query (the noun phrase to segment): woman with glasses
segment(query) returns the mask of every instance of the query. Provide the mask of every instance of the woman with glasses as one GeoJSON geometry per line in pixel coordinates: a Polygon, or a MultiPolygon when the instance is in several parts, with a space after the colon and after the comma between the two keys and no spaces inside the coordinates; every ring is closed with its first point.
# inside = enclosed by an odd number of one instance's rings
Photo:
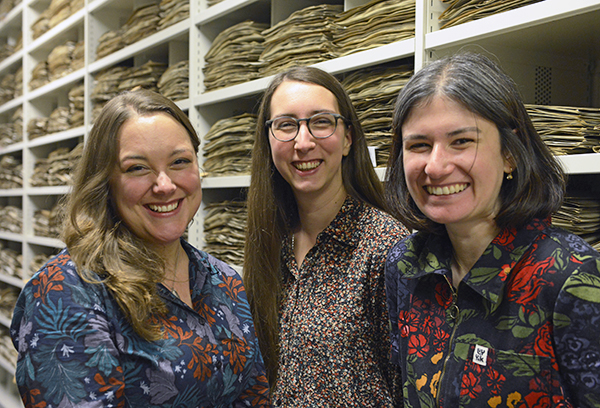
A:
{"type": "Polygon", "coordinates": [[[300,67],[277,75],[266,90],[260,106],[252,163],[252,179],[248,194],[248,226],[245,252],[244,279],[273,395],[273,404],[278,407],[295,406],[392,407],[398,377],[390,365],[389,323],[386,309],[383,270],[388,249],[408,233],[403,226],[383,211],[383,190],[369,157],[364,134],[350,99],[334,77],[316,68],[300,67]]]}

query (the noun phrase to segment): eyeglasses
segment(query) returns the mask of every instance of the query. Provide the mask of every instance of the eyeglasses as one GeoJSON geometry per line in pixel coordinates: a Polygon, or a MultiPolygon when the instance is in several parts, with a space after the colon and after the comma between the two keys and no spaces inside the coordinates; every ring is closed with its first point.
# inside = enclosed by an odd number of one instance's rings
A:
{"type": "Polygon", "coordinates": [[[300,126],[300,122],[305,121],[309,131],[312,136],[318,139],[324,139],[329,137],[334,134],[337,128],[338,119],[342,119],[346,124],[347,120],[342,115],[331,113],[319,113],[307,118],[297,119],[292,117],[284,116],[272,119],[265,122],[265,126],[269,128],[271,133],[275,139],[284,142],[293,141],[299,133],[300,126]]]}

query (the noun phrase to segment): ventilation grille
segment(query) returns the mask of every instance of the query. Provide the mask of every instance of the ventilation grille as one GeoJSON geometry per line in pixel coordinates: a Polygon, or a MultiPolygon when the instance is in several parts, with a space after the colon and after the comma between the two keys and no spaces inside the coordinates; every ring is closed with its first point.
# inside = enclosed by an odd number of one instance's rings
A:
{"type": "Polygon", "coordinates": [[[535,76],[535,103],[542,105],[551,105],[552,97],[551,99],[552,79],[552,69],[547,67],[536,67],[535,76]]]}

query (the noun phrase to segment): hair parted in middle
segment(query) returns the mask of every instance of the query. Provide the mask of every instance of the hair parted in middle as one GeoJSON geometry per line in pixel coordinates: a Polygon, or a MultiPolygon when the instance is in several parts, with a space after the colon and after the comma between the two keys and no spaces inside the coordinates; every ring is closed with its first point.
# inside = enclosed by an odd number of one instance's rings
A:
{"type": "Polygon", "coordinates": [[[436,60],[417,71],[399,93],[395,106],[392,125],[393,141],[386,174],[385,195],[388,210],[410,229],[440,233],[444,231],[444,226],[431,221],[419,209],[409,193],[404,174],[402,128],[413,108],[425,105],[435,97],[443,97],[458,103],[471,112],[495,124],[500,134],[501,154],[513,163],[512,179],[503,182],[500,192],[500,209],[495,221],[500,228],[509,227],[519,228],[535,218],[546,218],[559,209],[566,189],[566,176],[562,168],[538,134],[528,114],[516,84],[495,62],[481,54],[464,52],[436,60]]]}
{"type": "Polygon", "coordinates": [[[275,76],[264,93],[259,108],[252,158],[251,182],[247,197],[248,219],[244,263],[244,280],[254,318],[255,325],[271,386],[275,383],[277,373],[278,355],[278,317],[280,304],[282,276],[280,262],[282,240],[299,224],[298,209],[291,186],[286,182],[276,168],[272,158],[268,130],[264,123],[271,118],[271,100],[276,89],[285,81],[295,81],[318,85],[328,89],[335,97],[341,114],[346,120],[344,125],[350,127],[352,144],[349,154],[342,159],[342,176],[344,187],[349,195],[380,209],[384,207],[382,184],[377,176],[370,159],[365,136],[351,100],[341,84],[334,76],[322,70],[312,67],[294,67],[275,76]]]}

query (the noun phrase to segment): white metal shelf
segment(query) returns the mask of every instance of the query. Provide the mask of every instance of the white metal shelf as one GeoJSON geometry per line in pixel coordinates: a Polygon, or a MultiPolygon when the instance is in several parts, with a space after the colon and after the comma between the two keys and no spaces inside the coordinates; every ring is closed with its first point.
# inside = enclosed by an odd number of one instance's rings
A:
{"type": "Polygon", "coordinates": [[[25,239],[27,243],[50,248],[60,249],[64,248],[65,244],[61,240],[53,238],[34,236],[30,236],[25,239]]]}
{"type": "Polygon", "coordinates": [[[83,30],[83,27],[86,11],[84,7],[56,25],[36,39],[32,41],[27,50],[30,54],[42,49],[51,49],[71,38],[71,31],[78,28],[79,25],[83,30]]]}
{"type": "Polygon", "coordinates": [[[20,96],[0,106],[0,114],[17,108],[22,105],[24,101],[24,96],[20,96]]]}
{"type": "Polygon", "coordinates": [[[11,276],[0,274],[0,281],[4,282],[10,285],[21,288],[24,286],[24,282],[21,279],[11,276]]]}
{"type": "MultiPolygon", "coordinates": [[[[542,49],[554,52],[560,52],[577,50],[581,51],[582,46],[587,46],[593,37],[598,38],[600,28],[597,23],[600,9],[600,2],[596,0],[579,0],[575,1],[553,0],[544,1],[440,30],[435,30],[426,34],[425,45],[426,50],[433,50],[450,47],[455,48],[463,45],[476,43],[480,45],[485,44],[485,40],[496,38],[506,46],[514,45],[518,48],[535,47],[538,52],[542,49]],[[577,23],[580,18],[582,23],[577,23]],[[578,41],[573,41],[574,36],[578,41]]],[[[432,25],[437,24],[432,20],[432,25]]]]}
{"type": "Polygon", "coordinates": [[[91,63],[87,66],[90,73],[96,73],[103,69],[111,67],[123,61],[133,57],[139,55],[160,45],[181,37],[189,32],[190,19],[186,19],[151,35],[133,44],[127,46],[109,55],[91,63]]]}
{"type": "Polygon", "coordinates": [[[221,18],[231,18],[232,14],[244,9],[248,6],[254,5],[257,3],[263,3],[266,7],[270,7],[270,0],[225,0],[205,9],[202,9],[194,18],[193,23],[196,25],[201,25],[209,23],[221,18]]]}
{"type": "Polygon", "coordinates": [[[23,196],[24,192],[25,191],[21,188],[17,189],[0,189],[0,197],[19,197],[23,196]]]}
{"type": "Polygon", "coordinates": [[[47,96],[60,90],[68,87],[73,85],[78,82],[84,80],[85,68],[82,68],[76,71],[75,71],[42,86],[33,90],[31,90],[25,94],[25,99],[29,101],[37,99],[41,97],[47,96]]]}
{"type": "Polygon", "coordinates": [[[28,142],[28,147],[42,146],[67,140],[74,139],[78,137],[83,137],[85,134],[85,126],[78,126],[80,127],[72,128],[67,130],[46,135],[36,138],[28,142]]]}
{"type": "Polygon", "coordinates": [[[19,142],[0,148],[0,155],[3,155],[16,152],[22,151],[22,150],[24,146],[24,142],[19,142]]]}
{"type": "Polygon", "coordinates": [[[562,164],[566,172],[571,175],[588,174],[593,174],[597,173],[600,174],[600,153],[587,153],[589,154],[584,154],[562,155],[557,157],[562,164]]]}
{"type": "Polygon", "coordinates": [[[238,188],[248,187],[250,183],[250,175],[241,175],[239,176],[208,177],[202,180],[202,188],[205,189],[238,188]]]}
{"type": "Polygon", "coordinates": [[[0,73],[5,73],[3,72],[8,70],[8,69],[22,60],[24,53],[23,49],[17,51],[7,58],[0,62],[0,73]]]}

